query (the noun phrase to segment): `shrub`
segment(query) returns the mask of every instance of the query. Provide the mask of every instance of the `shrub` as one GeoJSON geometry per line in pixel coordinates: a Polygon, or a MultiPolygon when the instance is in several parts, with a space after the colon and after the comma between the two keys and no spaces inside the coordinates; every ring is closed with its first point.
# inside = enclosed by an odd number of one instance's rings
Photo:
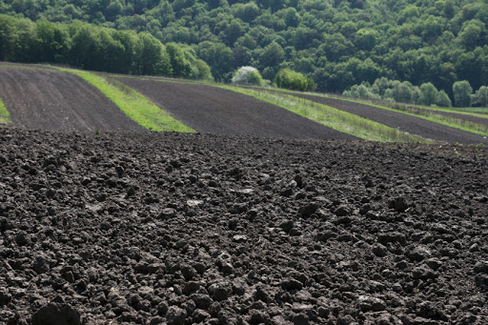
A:
{"type": "Polygon", "coordinates": [[[350,90],[342,92],[344,96],[347,96],[352,98],[369,99],[381,99],[381,98],[378,94],[373,91],[372,87],[368,87],[368,85],[366,84],[361,84],[360,86],[356,85],[352,86],[350,90]]]}
{"type": "Polygon", "coordinates": [[[471,106],[471,102],[472,88],[469,82],[465,80],[463,81],[458,81],[453,84],[453,90],[454,100],[455,106],[460,107],[467,107],[471,106]]]}
{"type": "Polygon", "coordinates": [[[452,103],[447,93],[443,90],[441,90],[438,95],[438,98],[437,105],[441,107],[451,107],[452,105],[452,103]]]}
{"type": "Polygon", "coordinates": [[[311,91],[316,89],[316,85],[312,79],[306,77],[302,74],[286,68],[281,70],[280,70],[276,76],[274,81],[277,87],[282,88],[301,91],[311,91]]]}
{"type": "Polygon", "coordinates": [[[237,70],[232,79],[232,83],[237,84],[244,85],[263,86],[264,82],[262,77],[257,69],[253,67],[249,66],[243,66],[237,70]]]}
{"type": "Polygon", "coordinates": [[[439,93],[437,89],[432,83],[428,82],[421,85],[420,88],[421,93],[420,94],[420,103],[428,106],[436,104],[438,102],[439,94],[439,93]]]}
{"type": "Polygon", "coordinates": [[[484,107],[488,107],[488,87],[486,86],[481,86],[479,89],[472,97],[473,104],[479,106],[484,107]]]}

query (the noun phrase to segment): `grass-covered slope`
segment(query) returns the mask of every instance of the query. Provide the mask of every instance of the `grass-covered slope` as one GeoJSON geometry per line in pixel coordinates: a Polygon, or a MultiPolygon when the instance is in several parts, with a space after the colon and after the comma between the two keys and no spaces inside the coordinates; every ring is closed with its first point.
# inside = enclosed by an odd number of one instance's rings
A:
{"type": "Polygon", "coordinates": [[[451,109],[427,107],[418,107],[411,105],[402,105],[394,104],[389,106],[362,101],[340,98],[344,100],[368,105],[383,109],[401,113],[408,115],[417,117],[440,124],[488,137],[488,124],[483,120],[487,120],[488,116],[470,112],[466,112],[466,110],[457,111],[456,109],[451,109]],[[459,117],[452,116],[447,114],[442,114],[442,112],[447,112],[460,114],[459,117]],[[477,118],[479,122],[474,122],[466,118],[470,116],[473,116],[477,118]]]}
{"type": "Polygon", "coordinates": [[[60,69],[77,75],[96,87],[106,96],[111,100],[128,116],[139,124],[149,130],[155,131],[195,132],[194,130],[180,122],[141,94],[113,79],[109,77],[99,75],[85,71],[61,68],[60,69]]]}
{"type": "Polygon", "coordinates": [[[292,112],[317,122],[323,125],[338,131],[350,134],[359,138],[370,141],[393,142],[429,142],[428,140],[387,126],[332,107],[301,98],[290,95],[283,92],[272,92],[260,90],[225,86],[224,88],[248,95],[264,101],[284,108],[292,112]]]}
{"type": "Polygon", "coordinates": [[[9,124],[11,121],[9,112],[0,98],[0,124],[9,124]]]}

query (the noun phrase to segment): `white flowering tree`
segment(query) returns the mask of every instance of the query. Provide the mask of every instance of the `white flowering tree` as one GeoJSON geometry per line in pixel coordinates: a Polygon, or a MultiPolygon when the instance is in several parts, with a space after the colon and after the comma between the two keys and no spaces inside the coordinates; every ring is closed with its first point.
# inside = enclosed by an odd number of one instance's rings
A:
{"type": "Polygon", "coordinates": [[[244,66],[240,68],[239,68],[234,75],[231,81],[235,84],[244,85],[263,86],[264,82],[262,77],[257,69],[253,67],[249,66],[244,66]]]}

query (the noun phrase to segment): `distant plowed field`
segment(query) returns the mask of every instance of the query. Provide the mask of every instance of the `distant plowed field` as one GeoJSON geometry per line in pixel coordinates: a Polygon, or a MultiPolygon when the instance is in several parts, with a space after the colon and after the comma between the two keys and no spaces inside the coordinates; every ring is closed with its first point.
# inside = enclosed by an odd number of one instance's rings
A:
{"type": "MultiPolygon", "coordinates": [[[[426,138],[453,143],[473,144],[488,143],[488,139],[483,136],[461,130],[425,120],[421,118],[387,110],[372,106],[339,99],[329,98],[318,96],[302,94],[296,94],[296,96],[323,104],[352,113],[354,114],[409,133],[419,135],[426,138]]],[[[458,114],[454,114],[454,117],[459,118],[464,117],[474,122],[482,124],[486,123],[488,120],[480,118],[478,119],[464,115],[458,114]]]]}
{"type": "MultiPolygon", "coordinates": [[[[110,76],[118,81],[146,97],[142,101],[150,101],[182,123],[198,132],[220,135],[245,136],[275,138],[359,140],[352,135],[340,132],[309,119],[296,114],[286,109],[237,92],[207,85],[180,82],[169,79],[154,77],[140,77],[110,76]]],[[[50,67],[4,63],[0,62],[0,97],[11,116],[13,126],[29,129],[70,132],[117,131],[141,132],[147,130],[142,125],[148,126],[129,113],[133,120],[126,115],[127,107],[123,107],[123,111],[113,102],[97,88],[77,75],[50,67]]],[[[296,96],[327,105],[405,132],[425,138],[443,142],[469,144],[488,143],[485,136],[458,129],[417,117],[372,106],[349,101],[306,94],[294,94],[296,96]]],[[[477,116],[452,113],[443,113],[480,124],[487,124],[488,120],[477,116]]],[[[127,106],[141,112],[138,106],[134,106],[123,93],[119,98],[127,106]]],[[[352,131],[357,126],[345,123],[352,131]]],[[[483,134],[483,130],[472,130],[483,134]]],[[[156,112],[161,112],[155,105],[156,112]]]]}
{"type": "Polygon", "coordinates": [[[298,138],[323,139],[357,139],[350,135],[333,130],[274,105],[269,104],[245,95],[210,86],[169,82],[132,78],[118,78],[119,81],[141,93],[182,122],[200,132],[224,135],[245,135],[261,137],[298,138]]]}
{"type": "Polygon", "coordinates": [[[66,72],[28,69],[12,67],[1,67],[0,72],[0,97],[9,111],[14,125],[30,129],[35,129],[57,131],[93,131],[97,130],[110,131],[143,131],[144,129],[125,115],[117,106],[94,87],[75,75],[66,72]]]}

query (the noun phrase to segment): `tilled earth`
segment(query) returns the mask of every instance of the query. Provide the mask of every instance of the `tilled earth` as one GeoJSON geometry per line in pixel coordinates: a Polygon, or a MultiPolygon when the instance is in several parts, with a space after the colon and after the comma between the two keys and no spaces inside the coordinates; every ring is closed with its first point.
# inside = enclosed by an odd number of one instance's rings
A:
{"type": "MultiPolygon", "coordinates": [[[[107,131],[122,131],[143,132],[145,129],[129,118],[111,101],[97,89],[76,75],[42,66],[42,70],[32,69],[33,65],[22,65],[22,69],[13,64],[12,67],[0,67],[0,97],[12,116],[12,121],[15,126],[23,128],[70,132],[107,131]]],[[[3,61],[0,65],[6,65],[3,61]]]]}
{"type": "Polygon", "coordinates": [[[13,324],[426,324],[487,324],[488,316],[488,195],[487,152],[475,147],[381,145],[372,143],[280,140],[177,134],[69,134],[0,129],[0,323],[13,324]]]}
{"type": "Polygon", "coordinates": [[[141,93],[177,119],[198,132],[230,136],[248,136],[272,138],[281,138],[359,140],[355,137],[332,129],[282,108],[239,93],[211,86],[158,81],[153,79],[119,78],[119,81],[141,93]]]}
{"type": "MultiPolygon", "coordinates": [[[[488,141],[487,137],[458,129],[433,122],[414,116],[407,115],[400,112],[391,111],[368,105],[339,99],[312,95],[308,94],[296,94],[296,96],[334,107],[348,112],[380,123],[412,134],[419,135],[425,138],[441,141],[445,141],[452,144],[459,143],[476,145],[481,143],[487,145],[488,141]]],[[[488,123],[488,119],[469,115],[440,112],[436,112],[436,114],[441,114],[472,122],[483,125],[488,123]]]]}

